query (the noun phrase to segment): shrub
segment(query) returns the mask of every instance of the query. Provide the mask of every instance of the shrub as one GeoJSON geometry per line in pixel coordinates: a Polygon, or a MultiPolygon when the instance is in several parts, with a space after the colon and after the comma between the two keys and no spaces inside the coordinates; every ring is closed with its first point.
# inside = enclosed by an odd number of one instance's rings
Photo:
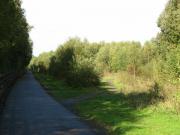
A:
{"type": "Polygon", "coordinates": [[[88,66],[89,65],[82,65],[80,66],[75,68],[71,71],[69,73],[66,79],[66,82],[72,86],[85,86],[83,87],[91,86],[95,86],[99,84],[100,83],[99,76],[97,73],[98,72],[95,72],[93,68],[88,66]]]}

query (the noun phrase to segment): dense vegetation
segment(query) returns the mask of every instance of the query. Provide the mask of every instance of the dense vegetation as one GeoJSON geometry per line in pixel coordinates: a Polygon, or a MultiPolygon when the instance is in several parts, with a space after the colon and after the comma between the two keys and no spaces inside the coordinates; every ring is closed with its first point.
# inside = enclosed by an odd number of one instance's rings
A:
{"type": "Polygon", "coordinates": [[[167,5],[164,12],[161,15],[158,21],[158,25],[161,31],[156,38],[146,42],[143,46],[138,42],[119,42],[107,43],[103,42],[99,43],[90,43],[86,40],[82,41],[77,38],[71,39],[59,47],[55,52],[43,53],[38,57],[33,59],[31,63],[31,67],[34,71],[43,72],[51,74],[59,78],[65,78],[69,83],[74,84],[78,84],[85,85],[89,83],[95,84],[98,80],[98,73],[111,72],[126,71],[134,75],[134,79],[138,75],[142,75],[152,79],[159,82],[162,81],[168,81],[175,84],[179,82],[180,72],[180,16],[180,5],[179,0],[170,0],[167,5]]]}
{"type": "Polygon", "coordinates": [[[86,40],[82,41],[78,38],[72,38],[70,39],[62,45],[54,52],[43,53],[38,57],[34,57],[30,65],[31,69],[36,72],[45,73],[52,75],[60,79],[64,79],[68,84],[86,86],[99,84],[99,76],[106,72],[116,72],[125,71],[134,76],[134,80],[138,76],[142,76],[154,80],[155,83],[162,84],[167,83],[175,85],[179,83],[180,75],[180,16],[180,5],[179,0],[170,0],[167,5],[164,12],[160,16],[158,21],[158,25],[161,30],[157,37],[151,40],[146,42],[143,46],[138,42],[117,42],[107,43],[103,42],[97,43],[90,43],[86,40]]]}
{"type": "Polygon", "coordinates": [[[125,72],[134,77],[134,83],[137,77],[146,78],[152,81],[151,85],[158,86],[158,92],[163,89],[162,94],[167,95],[166,91],[172,91],[173,88],[177,90],[179,85],[180,79],[180,28],[180,16],[180,4],[179,0],[170,0],[167,5],[164,11],[160,16],[158,21],[158,25],[161,30],[157,37],[151,40],[146,42],[143,46],[138,42],[117,42],[107,43],[103,42],[97,43],[91,43],[86,40],[83,41],[78,38],[72,38],[59,47],[55,52],[49,52],[41,54],[37,57],[34,57],[31,62],[30,67],[34,72],[49,74],[59,79],[63,80],[67,83],[73,86],[94,86],[99,84],[101,76],[108,72],[113,73],[121,72],[125,72]]]}
{"type": "Polygon", "coordinates": [[[47,91],[56,98],[61,100],[71,98],[90,95],[97,94],[94,98],[83,100],[75,105],[74,107],[80,116],[92,121],[103,128],[107,129],[108,133],[112,135],[126,134],[127,135],[150,135],[154,134],[159,135],[165,135],[169,134],[174,135],[178,135],[180,131],[180,76],[180,0],[169,0],[165,9],[159,18],[158,25],[161,31],[157,35],[156,37],[147,42],[143,45],[139,42],[134,41],[105,43],[106,42],[91,43],[86,40],[81,40],[78,38],[72,38],[63,44],[54,52],[41,53],[38,57],[33,58],[29,66],[35,73],[36,78],[49,90],[47,91]],[[69,86],[81,86],[77,88],[69,86]],[[95,90],[95,88],[99,93],[98,95],[95,90]],[[97,86],[95,87],[88,87],[90,86],[97,86]]]}
{"type": "Polygon", "coordinates": [[[0,73],[15,71],[23,69],[28,65],[31,58],[32,48],[32,44],[29,38],[29,34],[28,33],[30,29],[29,25],[27,23],[26,19],[24,15],[24,11],[21,7],[21,1],[19,0],[1,0],[0,3],[0,73]]]}
{"type": "Polygon", "coordinates": [[[91,44],[86,41],[81,41],[80,39],[76,38],[75,39],[71,39],[62,45],[54,52],[44,53],[39,55],[39,57],[34,57],[30,63],[30,67],[33,71],[42,73],[46,73],[54,76],[58,78],[66,81],[69,85],[84,86],[90,86],[99,84],[99,75],[95,69],[94,70],[95,65],[95,61],[96,55],[98,52],[100,48],[100,46],[95,44],[91,44]]]}
{"type": "Polygon", "coordinates": [[[157,82],[167,81],[177,84],[179,80],[179,67],[178,63],[179,59],[179,47],[171,49],[172,52],[168,53],[160,50],[163,45],[157,45],[158,40],[154,39],[145,43],[143,47],[139,42],[125,42],[103,43],[90,43],[86,41],[82,41],[77,38],[73,38],[68,41],[59,47],[55,52],[43,53],[38,56],[33,58],[30,65],[31,69],[36,72],[45,73],[52,75],[60,79],[65,79],[69,84],[76,85],[97,84],[99,76],[107,72],[117,72],[124,71],[129,73],[133,75],[134,79],[138,76],[143,76],[152,79],[157,82]],[[176,55],[176,57],[173,56],[176,55]],[[170,67],[173,66],[173,68],[170,67]]]}
{"type": "Polygon", "coordinates": [[[63,44],[59,46],[55,52],[48,52],[40,54],[38,57],[33,57],[29,67],[35,72],[47,74],[51,75],[61,80],[63,80],[68,84],[72,86],[96,86],[100,83],[100,79],[108,73],[119,73],[115,83],[119,83],[120,87],[125,90],[132,91],[132,89],[135,91],[153,89],[156,93],[158,95],[164,98],[173,98],[177,99],[179,94],[180,75],[180,19],[180,0],[170,0],[167,4],[166,8],[160,16],[158,21],[158,25],[161,31],[156,37],[147,42],[143,45],[139,42],[132,41],[122,42],[115,42],[107,43],[103,42],[95,43],[91,43],[86,40],[81,40],[78,38],[72,38],[67,41],[63,44]]]}

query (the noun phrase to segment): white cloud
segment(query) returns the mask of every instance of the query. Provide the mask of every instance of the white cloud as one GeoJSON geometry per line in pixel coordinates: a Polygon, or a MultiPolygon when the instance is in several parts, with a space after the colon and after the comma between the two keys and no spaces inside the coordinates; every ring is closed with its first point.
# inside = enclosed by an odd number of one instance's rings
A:
{"type": "Polygon", "coordinates": [[[23,0],[23,8],[25,8],[28,22],[34,27],[30,34],[32,39],[34,43],[34,55],[38,55],[40,53],[44,51],[54,50],[60,43],[62,43],[70,37],[77,36],[81,38],[86,38],[91,41],[99,41],[103,40],[108,41],[135,40],[143,42],[155,36],[158,31],[157,24],[156,24],[158,17],[163,10],[168,0],[23,0]]]}

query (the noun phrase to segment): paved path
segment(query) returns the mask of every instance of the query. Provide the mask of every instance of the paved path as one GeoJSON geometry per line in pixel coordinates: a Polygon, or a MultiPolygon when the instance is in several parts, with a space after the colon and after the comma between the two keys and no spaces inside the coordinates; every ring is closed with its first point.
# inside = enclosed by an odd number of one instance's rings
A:
{"type": "Polygon", "coordinates": [[[27,73],[24,77],[19,80],[13,88],[7,100],[6,106],[0,120],[0,135],[95,135],[92,129],[91,129],[84,123],[80,122],[79,118],[70,112],[61,105],[52,99],[43,89],[37,81],[36,81],[31,73],[27,73]]]}

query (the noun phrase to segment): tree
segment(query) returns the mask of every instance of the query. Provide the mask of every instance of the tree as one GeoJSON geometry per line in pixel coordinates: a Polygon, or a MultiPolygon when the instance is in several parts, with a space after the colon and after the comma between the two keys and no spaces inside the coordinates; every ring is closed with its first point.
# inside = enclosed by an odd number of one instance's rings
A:
{"type": "Polygon", "coordinates": [[[103,45],[105,46],[101,47],[97,55],[96,60],[96,70],[102,73],[102,72],[107,71],[111,70],[110,69],[110,46],[108,45],[103,45]]]}
{"type": "Polygon", "coordinates": [[[156,39],[157,43],[157,47],[159,55],[160,58],[164,61],[163,64],[160,65],[162,70],[163,71],[159,71],[165,76],[163,77],[167,80],[175,81],[173,80],[180,80],[180,68],[178,63],[180,63],[180,58],[178,54],[180,49],[179,47],[180,45],[180,0],[170,0],[166,6],[165,10],[163,12],[159,18],[158,25],[160,27],[161,31],[158,35],[156,39]]]}
{"type": "Polygon", "coordinates": [[[19,0],[1,0],[0,3],[0,63],[1,67],[0,68],[0,72],[6,72],[20,70],[26,67],[28,64],[31,58],[32,50],[32,43],[29,38],[29,34],[28,33],[30,29],[28,24],[24,15],[24,11],[21,7],[21,1],[19,0]]]}
{"type": "Polygon", "coordinates": [[[146,41],[142,49],[143,60],[143,64],[151,63],[150,62],[151,60],[155,58],[157,54],[156,55],[157,51],[157,47],[155,42],[153,38],[152,40],[148,41],[146,41]]]}
{"type": "Polygon", "coordinates": [[[166,6],[165,10],[164,11],[160,16],[158,22],[158,26],[160,27],[161,31],[161,35],[166,42],[171,43],[168,45],[179,44],[180,44],[180,0],[170,0],[166,6]]]}
{"type": "Polygon", "coordinates": [[[135,79],[137,74],[138,68],[141,63],[141,44],[139,43],[135,43],[131,45],[130,44],[128,51],[127,49],[128,53],[128,68],[129,72],[133,72],[134,78],[135,79]]]}

